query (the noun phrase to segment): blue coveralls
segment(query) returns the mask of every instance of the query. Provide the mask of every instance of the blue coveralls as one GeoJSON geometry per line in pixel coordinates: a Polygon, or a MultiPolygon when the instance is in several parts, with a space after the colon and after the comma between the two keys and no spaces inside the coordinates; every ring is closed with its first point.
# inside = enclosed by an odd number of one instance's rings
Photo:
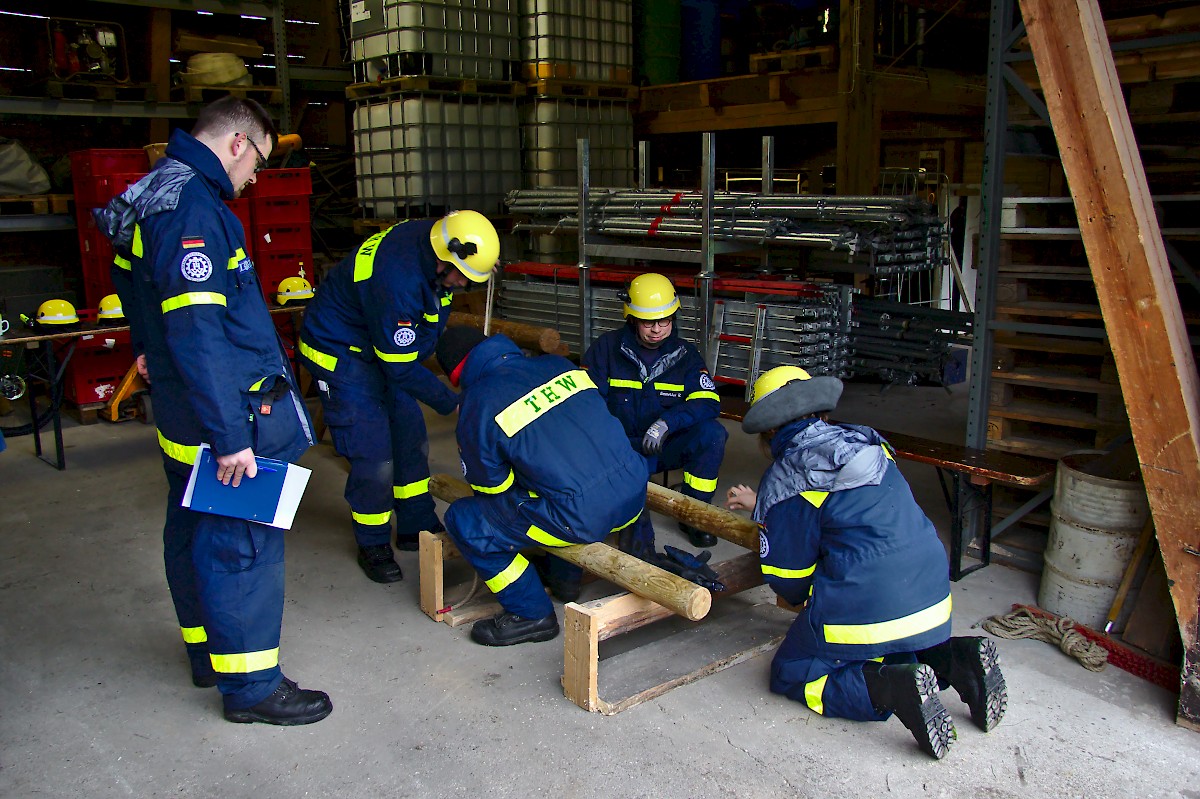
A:
{"type": "Polygon", "coordinates": [[[517,346],[503,335],[495,335],[476,346],[469,354],[462,371],[463,401],[456,433],[465,477],[476,494],[454,502],[445,514],[446,528],[462,553],[482,577],[505,610],[525,618],[544,618],[554,611],[541,582],[520,550],[539,545],[557,546],[595,542],[637,520],[645,501],[647,474],[644,459],[629,448],[619,423],[609,413],[588,374],[560,356],[525,357],[517,346]]]}
{"type": "Polygon", "coordinates": [[[458,396],[421,363],[431,355],[449,316],[450,290],[441,286],[436,275],[437,261],[429,237],[434,221],[403,222],[373,236],[327,274],[307,308],[299,346],[300,360],[317,380],[326,423],[331,431],[336,451],[351,463],[345,490],[359,547],[389,545],[392,515],[395,511],[397,538],[415,540],[420,530],[441,530],[429,489],[428,440],[419,400],[445,416],[457,407],[458,396]]]}
{"type": "Polygon", "coordinates": [[[889,663],[914,662],[913,653],[945,641],[950,635],[951,604],[947,556],[934,528],[918,506],[885,441],[871,428],[830,424],[807,418],[783,427],[771,442],[774,460],[761,481],[754,517],[760,525],[760,562],[765,581],[780,596],[794,605],[805,604],[776,654],[771,667],[771,690],[803,703],[821,715],[859,720],[885,720],[891,713],[879,713],[871,704],[862,670],[863,662],[873,659],[889,663]]]}
{"type": "Polygon", "coordinates": [[[216,154],[185,132],[173,132],[165,156],[148,176],[96,214],[98,225],[114,241],[116,285],[132,329],[135,351],[146,354],[158,432],[169,487],[163,550],[168,582],[194,674],[201,674],[208,659],[228,710],[247,708],[267,698],[282,681],[278,651],[284,598],[284,531],[266,525],[187,510],[179,505],[199,444],[207,442],[218,456],[252,448],[257,455],[295,462],[312,443],[311,424],[283,347],[268,312],[252,262],[245,255],[242,225],[222,200],[235,192],[216,154]]]}
{"type": "MultiPolygon", "coordinates": [[[[648,474],[654,474],[665,469],[683,469],[682,493],[708,503],[715,491],[728,433],[718,420],[720,403],[714,384],[697,349],[673,332],[655,351],[641,347],[632,324],[628,324],[604,334],[585,353],[581,361],[606,400],[609,410],[621,423],[633,449],[640,454],[645,431],[660,418],[668,424],[668,432],[662,451],[657,457],[646,455],[648,474]],[[649,366],[643,357],[652,359],[649,366]]],[[[648,514],[644,514],[631,541],[635,550],[641,547],[653,548],[654,531],[648,514]]]]}

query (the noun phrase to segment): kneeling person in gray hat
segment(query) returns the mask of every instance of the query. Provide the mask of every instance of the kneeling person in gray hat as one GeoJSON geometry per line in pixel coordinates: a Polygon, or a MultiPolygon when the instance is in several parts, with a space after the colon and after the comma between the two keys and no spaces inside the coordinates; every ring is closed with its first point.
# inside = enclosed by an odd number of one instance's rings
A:
{"type": "Polygon", "coordinates": [[[742,485],[730,490],[726,507],[751,510],[760,528],[760,562],[765,581],[788,603],[803,606],[775,656],[771,670],[771,690],[802,702],[819,715],[880,722],[895,714],[912,733],[921,749],[937,759],[944,756],[957,733],[937,691],[953,686],[970,710],[974,723],[986,732],[1000,721],[1008,697],[994,642],[982,637],[952,637],[948,560],[934,527],[917,504],[887,442],[873,428],[827,422],[843,388],[836,377],[812,376],[799,367],[779,366],[763,374],[754,384],[751,405],[743,421],[743,431],[758,434],[772,461],[755,492],[742,485]]]}

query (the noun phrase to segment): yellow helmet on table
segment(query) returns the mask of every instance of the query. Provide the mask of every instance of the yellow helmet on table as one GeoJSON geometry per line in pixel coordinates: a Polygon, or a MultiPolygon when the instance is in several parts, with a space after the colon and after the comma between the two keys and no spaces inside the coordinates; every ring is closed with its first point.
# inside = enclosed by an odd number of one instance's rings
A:
{"type": "Polygon", "coordinates": [[[97,318],[113,320],[125,318],[120,298],[117,294],[109,294],[102,298],[99,304],[97,318]]]}
{"type": "Polygon", "coordinates": [[[475,211],[464,210],[451,212],[435,223],[430,233],[431,244],[438,259],[452,264],[472,282],[482,283],[490,279],[498,262],[500,251],[499,237],[492,223],[483,215],[475,211]]]}
{"type": "Polygon", "coordinates": [[[673,285],[667,277],[656,273],[647,273],[637,277],[631,282],[628,293],[628,299],[623,308],[624,316],[648,321],[666,318],[676,313],[681,307],[673,285]]]}
{"type": "Polygon", "coordinates": [[[78,323],[80,320],[73,305],[68,301],[61,299],[51,299],[43,302],[39,307],[35,321],[40,325],[60,326],[78,323]]]}
{"type": "Polygon", "coordinates": [[[304,277],[292,276],[282,280],[279,285],[277,295],[277,302],[281,305],[285,305],[289,302],[295,302],[310,299],[315,295],[312,286],[304,277]]]}

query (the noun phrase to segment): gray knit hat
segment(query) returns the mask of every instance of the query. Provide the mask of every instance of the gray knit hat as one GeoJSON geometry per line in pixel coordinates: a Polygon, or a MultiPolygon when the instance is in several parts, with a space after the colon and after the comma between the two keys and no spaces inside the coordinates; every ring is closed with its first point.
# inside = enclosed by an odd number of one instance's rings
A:
{"type": "Polygon", "coordinates": [[[746,433],[758,433],[782,427],[788,423],[814,414],[834,410],[843,390],[842,381],[833,376],[811,376],[803,369],[793,366],[779,366],[763,374],[755,381],[751,406],[743,418],[742,427],[746,433]]]}

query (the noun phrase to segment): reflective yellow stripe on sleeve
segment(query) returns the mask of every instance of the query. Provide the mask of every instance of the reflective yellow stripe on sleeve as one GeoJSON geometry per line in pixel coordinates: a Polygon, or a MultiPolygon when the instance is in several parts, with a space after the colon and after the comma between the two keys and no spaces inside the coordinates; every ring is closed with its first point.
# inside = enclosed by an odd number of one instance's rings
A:
{"type": "Polygon", "coordinates": [[[373,264],[377,248],[391,227],[373,235],[363,243],[355,254],[353,278],[353,282],[361,282],[370,278],[373,273],[373,264]]]}
{"type": "Polygon", "coordinates": [[[404,485],[393,485],[393,491],[394,499],[408,499],[429,493],[429,477],[425,479],[404,485]]]}
{"type": "Polygon", "coordinates": [[[497,494],[502,493],[510,488],[513,484],[515,480],[515,473],[510,469],[509,473],[505,480],[495,486],[487,486],[471,484],[471,488],[478,493],[487,494],[497,494]]]}
{"type": "Polygon", "coordinates": [[[227,306],[227,300],[224,295],[214,292],[189,292],[164,300],[161,304],[163,314],[182,308],[195,305],[214,305],[227,306]]]}
{"type": "Polygon", "coordinates": [[[705,492],[715,492],[717,486],[717,482],[716,478],[710,479],[701,478],[684,471],[683,478],[684,483],[698,491],[705,492]]]}
{"type": "Polygon", "coordinates": [[[114,255],[114,265],[121,269],[128,271],[131,271],[132,263],[119,255],[114,255]]]}
{"type": "Polygon", "coordinates": [[[685,401],[698,400],[709,400],[720,401],[719,395],[715,392],[702,390],[691,393],[685,399],[685,401]]]}
{"type": "Polygon", "coordinates": [[[272,649],[246,653],[224,654],[210,653],[210,658],[214,671],[219,673],[234,674],[248,673],[277,667],[279,650],[277,647],[272,649]]]}
{"type": "Polygon", "coordinates": [[[433,314],[427,313],[423,313],[423,319],[431,323],[437,323],[439,320],[439,314],[435,313],[433,314]]]}
{"type": "Polygon", "coordinates": [[[401,353],[397,354],[385,353],[376,348],[374,350],[376,355],[380,360],[391,363],[404,362],[415,362],[418,358],[417,352],[407,353],[401,353]]]}
{"type": "Polygon", "coordinates": [[[815,564],[809,567],[802,569],[788,569],[762,564],[761,571],[764,575],[768,575],[788,579],[802,579],[811,576],[815,570],[815,564]]]}
{"type": "Polygon", "coordinates": [[[643,384],[639,381],[622,379],[610,378],[608,381],[610,387],[625,388],[635,389],[639,390],[643,388],[643,384]]]}
{"type": "Polygon", "coordinates": [[[227,266],[227,270],[230,271],[238,269],[240,261],[246,257],[245,251],[241,248],[237,248],[233,256],[228,259],[227,266]]]}
{"type": "Polygon", "coordinates": [[[814,681],[805,684],[805,702],[810,709],[819,714],[823,715],[823,691],[829,675],[824,675],[814,681]]]}
{"type": "Polygon", "coordinates": [[[531,525],[526,532],[527,537],[536,542],[545,546],[556,547],[570,546],[572,542],[566,541],[555,536],[540,528],[535,525],[531,525]]]}
{"type": "Polygon", "coordinates": [[[682,392],[686,386],[682,384],[664,383],[655,382],[653,385],[654,389],[662,391],[671,391],[682,392]]]}
{"type": "Polygon", "coordinates": [[[624,529],[628,527],[638,520],[643,512],[640,509],[636,515],[631,519],[627,522],[623,524],[618,527],[613,528],[610,532],[617,532],[624,529]]]}
{"type": "Polygon", "coordinates": [[[267,380],[273,380],[274,376],[269,376],[261,379],[252,384],[248,391],[260,391],[267,380]]]}
{"type": "Polygon", "coordinates": [[[199,454],[199,447],[180,444],[171,441],[164,436],[161,431],[158,431],[158,438],[160,446],[166,455],[175,460],[190,466],[195,464],[199,454]]]}
{"type": "Polygon", "coordinates": [[[453,300],[452,295],[445,295],[441,297],[440,303],[442,307],[446,307],[451,305],[453,300]]]}
{"type": "Polygon", "coordinates": [[[140,225],[135,224],[131,246],[131,254],[136,257],[142,258],[144,254],[144,247],[141,234],[140,225]]]}
{"type": "Polygon", "coordinates": [[[849,625],[824,625],[824,635],[826,642],[838,644],[878,644],[909,637],[928,631],[948,622],[951,617],[952,598],[949,594],[945,599],[930,607],[912,614],[893,620],[869,624],[849,625]]]}
{"type": "Polygon", "coordinates": [[[484,582],[493,593],[499,593],[521,577],[529,565],[529,561],[522,555],[518,553],[508,567],[490,579],[484,582]]]}
{"type": "Polygon", "coordinates": [[[522,398],[511,404],[493,418],[507,436],[511,437],[540,416],[572,396],[586,389],[594,389],[595,385],[584,370],[571,370],[555,377],[538,387],[522,398]]]}
{"type": "Polygon", "coordinates": [[[329,371],[334,371],[337,363],[337,357],[320,352],[316,350],[301,340],[299,343],[299,350],[304,356],[319,366],[329,371]]]}
{"type": "Polygon", "coordinates": [[[185,644],[197,644],[207,642],[207,636],[205,628],[202,626],[197,627],[181,627],[182,636],[185,644]]]}
{"type": "Polygon", "coordinates": [[[368,525],[381,525],[388,524],[391,520],[392,510],[387,512],[371,514],[359,513],[352,511],[352,516],[353,520],[361,524],[368,525]]]}

